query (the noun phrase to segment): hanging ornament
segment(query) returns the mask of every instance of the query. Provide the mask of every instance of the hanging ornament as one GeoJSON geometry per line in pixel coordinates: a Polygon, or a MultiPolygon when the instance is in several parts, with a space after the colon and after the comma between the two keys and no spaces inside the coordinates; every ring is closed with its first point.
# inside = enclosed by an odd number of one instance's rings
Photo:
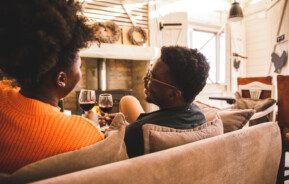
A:
{"type": "Polygon", "coordinates": [[[241,60],[237,60],[235,57],[233,64],[234,68],[237,70],[238,70],[240,66],[241,60]]]}
{"type": "Polygon", "coordinates": [[[271,60],[274,64],[275,70],[274,72],[276,73],[280,73],[283,66],[286,64],[288,55],[287,55],[286,51],[283,51],[282,55],[279,58],[278,53],[277,55],[274,51],[271,55],[271,60]]]}

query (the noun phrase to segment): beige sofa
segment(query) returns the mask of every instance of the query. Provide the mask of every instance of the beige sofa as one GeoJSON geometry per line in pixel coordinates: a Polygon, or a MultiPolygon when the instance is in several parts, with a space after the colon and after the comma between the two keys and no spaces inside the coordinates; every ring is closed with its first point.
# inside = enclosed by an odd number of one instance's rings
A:
{"type": "Polygon", "coordinates": [[[36,182],[37,183],[61,183],[65,184],[78,183],[99,183],[97,184],[122,183],[126,184],[133,183],[175,183],[226,184],[275,184],[281,153],[281,142],[279,126],[275,123],[265,123],[258,125],[210,138],[180,146],[166,150],[138,157],[96,167],[52,178],[36,182]]]}

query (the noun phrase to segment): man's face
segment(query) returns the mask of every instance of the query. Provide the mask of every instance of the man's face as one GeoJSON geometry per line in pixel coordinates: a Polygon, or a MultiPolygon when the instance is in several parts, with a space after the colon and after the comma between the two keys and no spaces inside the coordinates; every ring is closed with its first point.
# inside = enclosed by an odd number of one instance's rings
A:
{"type": "Polygon", "coordinates": [[[167,103],[168,98],[167,95],[167,91],[172,89],[174,87],[167,86],[172,83],[170,78],[169,69],[167,65],[159,59],[158,59],[156,63],[153,66],[150,71],[144,79],[144,88],[145,88],[144,92],[146,96],[146,101],[150,103],[152,103],[158,106],[165,106],[167,103]],[[160,81],[162,82],[157,82],[160,81]]]}

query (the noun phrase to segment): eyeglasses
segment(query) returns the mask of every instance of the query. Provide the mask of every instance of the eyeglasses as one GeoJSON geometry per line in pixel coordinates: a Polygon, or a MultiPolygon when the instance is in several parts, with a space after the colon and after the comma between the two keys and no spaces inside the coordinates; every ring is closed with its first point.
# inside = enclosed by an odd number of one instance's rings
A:
{"type": "Polygon", "coordinates": [[[153,81],[164,85],[175,89],[176,90],[180,92],[180,90],[176,87],[172,85],[165,82],[163,82],[159,80],[152,78],[152,74],[151,70],[148,70],[148,71],[145,77],[144,76],[144,80],[151,81],[153,81]]]}

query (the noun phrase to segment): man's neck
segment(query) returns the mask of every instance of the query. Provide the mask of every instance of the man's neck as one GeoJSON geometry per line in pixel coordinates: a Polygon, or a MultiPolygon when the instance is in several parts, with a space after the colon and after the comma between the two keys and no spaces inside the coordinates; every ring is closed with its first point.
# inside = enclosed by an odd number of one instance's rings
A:
{"type": "Polygon", "coordinates": [[[159,105],[160,111],[162,109],[173,108],[180,107],[184,107],[189,105],[189,103],[185,102],[175,102],[171,104],[159,105]]]}

